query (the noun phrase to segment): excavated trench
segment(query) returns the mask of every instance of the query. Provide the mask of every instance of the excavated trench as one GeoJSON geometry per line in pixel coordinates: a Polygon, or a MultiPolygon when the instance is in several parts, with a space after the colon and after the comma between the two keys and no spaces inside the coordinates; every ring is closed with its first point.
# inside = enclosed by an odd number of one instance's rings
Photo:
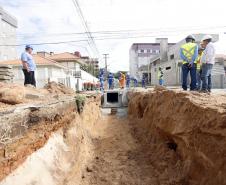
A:
{"type": "MultiPolygon", "coordinates": [[[[128,110],[128,116],[124,109],[118,111],[118,114],[114,115],[107,114],[99,109],[99,103],[100,99],[96,97],[89,99],[86,103],[82,114],[78,114],[70,103],[68,107],[64,107],[65,114],[54,117],[51,122],[39,124],[38,128],[33,128],[22,143],[27,146],[26,152],[22,152],[23,158],[20,159],[21,153],[14,158],[15,163],[22,160],[19,165],[11,164],[15,167],[9,173],[5,173],[7,164],[4,169],[5,175],[2,179],[1,185],[47,185],[159,185],[222,185],[226,184],[226,104],[226,95],[201,95],[197,93],[188,93],[157,88],[153,91],[145,92],[129,92],[130,99],[128,110]],[[48,129],[50,130],[44,134],[44,141],[40,131],[48,129]],[[40,145],[33,150],[31,146],[37,146],[37,142],[40,145]],[[48,125],[55,125],[54,129],[48,125]]],[[[17,153],[20,143],[13,149],[17,153]]]]}

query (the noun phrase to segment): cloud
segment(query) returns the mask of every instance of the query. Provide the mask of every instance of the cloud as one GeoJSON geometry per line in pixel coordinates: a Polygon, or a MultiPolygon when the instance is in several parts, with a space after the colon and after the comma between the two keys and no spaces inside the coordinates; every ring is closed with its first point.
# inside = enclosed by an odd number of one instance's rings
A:
{"type": "MultiPolygon", "coordinates": [[[[199,1],[195,0],[190,0],[188,7],[188,2],[184,0],[110,0],[79,0],[83,12],[91,31],[116,30],[142,30],[144,29],[153,30],[153,35],[169,36],[170,43],[179,41],[189,33],[201,32],[208,33],[219,33],[221,40],[216,44],[218,53],[226,52],[226,37],[223,33],[226,29],[213,29],[214,27],[225,26],[222,18],[226,17],[226,11],[224,11],[225,1],[218,1],[214,3],[212,0],[199,1]],[[213,27],[210,29],[204,29],[196,30],[197,27],[213,27]],[[184,27],[188,30],[183,30],[184,27]]],[[[87,38],[83,35],[73,35],[63,34],[59,35],[58,33],[66,33],[85,32],[81,21],[71,0],[6,0],[0,0],[0,4],[18,19],[19,26],[18,29],[18,43],[29,43],[52,42],[70,40],[82,40],[87,38]]],[[[133,42],[154,42],[155,37],[140,37],[142,38],[99,40],[95,40],[101,54],[106,53],[110,54],[109,62],[111,70],[116,71],[119,69],[128,69],[129,63],[129,49],[133,42]]],[[[46,45],[34,47],[37,50],[42,50],[59,52],[80,50],[84,55],[92,52],[87,42],[83,42],[57,45],[46,45]]],[[[18,54],[22,51],[24,47],[19,47],[18,54]]],[[[125,34],[121,36],[126,37],[131,36],[130,34],[125,34]]],[[[94,37],[100,37],[100,35],[94,34],[94,37]]]]}

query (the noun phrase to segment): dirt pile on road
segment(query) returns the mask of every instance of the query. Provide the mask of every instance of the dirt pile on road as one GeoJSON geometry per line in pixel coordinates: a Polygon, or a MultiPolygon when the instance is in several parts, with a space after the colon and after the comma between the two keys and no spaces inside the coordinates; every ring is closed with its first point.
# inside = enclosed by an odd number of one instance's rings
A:
{"type": "Polygon", "coordinates": [[[68,96],[75,95],[75,91],[72,89],[67,87],[62,84],[60,84],[53,82],[49,83],[44,87],[46,88],[33,88],[32,86],[28,87],[24,87],[24,86],[18,84],[8,83],[1,83],[0,81],[0,110],[3,110],[10,107],[13,107],[18,104],[32,103],[36,103],[44,101],[48,101],[54,98],[59,98],[59,95],[64,96],[68,96]]]}
{"type": "Polygon", "coordinates": [[[48,90],[50,93],[63,94],[73,94],[76,93],[72,90],[74,89],[69,88],[64,85],[60,83],[52,82],[48,82],[50,83],[46,84],[44,88],[48,90]]]}
{"type": "Polygon", "coordinates": [[[24,87],[14,84],[10,84],[0,83],[0,102],[8,104],[12,104],[13,105],[21,103],[24,101],[25,93],[24,87]]]}
{"type": "Polygon", "coordinates": [[[129,105],[129,114],[136,125],[134,129],[134,134],[140,141],[146,144],[145,150],[151,150],[150,158],[155,169],[155,174],[160,184],[175,184],[209,185],[226,184],[226,160],[225,156],[226,150],[226,95],[210,95],[195,93],[190,93],[156,88],[156,90],[145,93],[140,92],[134,93],[129,105]]]}

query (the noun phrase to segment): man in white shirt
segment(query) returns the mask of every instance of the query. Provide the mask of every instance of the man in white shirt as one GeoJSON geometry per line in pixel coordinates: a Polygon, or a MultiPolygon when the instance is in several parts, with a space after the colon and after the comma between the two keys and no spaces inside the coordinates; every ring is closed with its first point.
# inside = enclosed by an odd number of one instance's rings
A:
{"type": "Polygon", "coordinates": [[[202,42],[204,46],[205,49],[201,58],[202,72],[201,76],[202,82],[202,92],[211,92],[212,85],[211,80],[211,75],[213,66],[215,63],[215,47],[213,43],[212,42],[212,36],[208,35],[205,35],[202,40],[202,42]]]}

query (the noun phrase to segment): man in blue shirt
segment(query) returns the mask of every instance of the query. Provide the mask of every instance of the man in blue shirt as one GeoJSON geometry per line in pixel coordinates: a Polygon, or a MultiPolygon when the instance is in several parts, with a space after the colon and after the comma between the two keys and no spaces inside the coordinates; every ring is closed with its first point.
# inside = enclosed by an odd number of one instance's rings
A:
{"type": "Polygon", "coordinates": [[[26,45],[25,50],[26,51],[21,54],[21,57],[22,65],[24,76],[25,77],[24,84],[25,86],[30,85],[34,86],[35,88],[36,86],[35,74],[36,66],[35,61],[33,59],[32,55],[33,47],[30,45],[26,45]]]}
{"type": "Polygon", "coordinates": [[[146,77],[143,73],[142,82],[142,87],[145,88],[146,88],[146,77]]]}
{"type": "Polygon", "coordinates": [[[112,73],[109,73],[108,78],[109,89],[113,89],[114,79],[114,77],[112,73]]]}
{"type": "Polygon", "coordinates": [[[100,87],[100,91],[104,91],[104,73],[103,69],[101,69],[99,75],[100,87]]]}
{"type": "Polygon", "coordinates": [[[130,88],[130,76],[127,72],[126,77],[126,87],[129,88],[130,88]]]}

